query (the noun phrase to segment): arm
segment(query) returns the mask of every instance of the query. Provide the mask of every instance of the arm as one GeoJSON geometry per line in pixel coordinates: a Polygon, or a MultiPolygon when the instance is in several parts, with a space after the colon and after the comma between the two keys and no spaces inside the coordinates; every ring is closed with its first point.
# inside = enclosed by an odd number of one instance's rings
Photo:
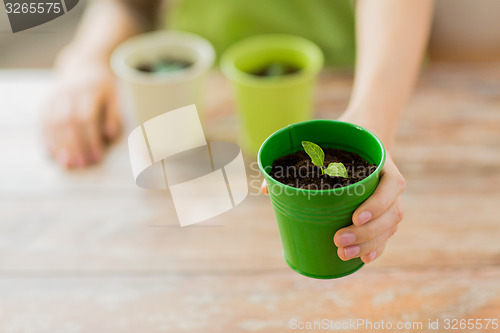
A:
{"type": "Polygon", "coordinates": [[[55,63],[55,84],[44,111],[43,116],[44,138],[49,151],[56,161],[67,168],[82,167],[99,162],[102,158],[105,146],[119,135],[121,123],[114,87],[114,77],[108,65],[110,55],[116,46],[131,36],[151,29],[156,22],[155,15],[158,4],[158,0],[94,0],[89,6],[84,16],[74,39],[60,54],[55,63]]]}
{"type": "Polygon", "coordinates": [[[128,38],[139,33],[151,30],[156,26],[156,13],[159,6],[159,0],[94,0],[89,5],[80,24],[74,39],[63,51],[56,62],[56,66],[67,63],[74,63],[75,59],[83,59],[107,63],[111,54],[115,47],[128,38]]]}
{"type": "MultiPolygon", "coordinates": [[[[388,151],[395,139],[400,112],[404,108],[418,75],[429,31],[433,0],[404,1],[398,0],[358,0],[356,9],[357,23],[357,43],[358,51],[353,91],[348,109],[339,119],[358,124],[371,130],[382,139],[388,151]]],[[[388,152],[386,163],[381,172],[380,183],[375,191],[353,214],[353,225],[339,230],[334,237],[335,244],[339,247],[338,254],[344,260],[360,257],[366,264],[381,255],[389,238],[396,232],[398,223],[403,219],[403,210],[401,202],[401,194],[405,187],[405,181],[388,152]]]]}
{"type": "Polygon", "coordinates": [[[347,111],[343,114],[342,118],[357,119],[378,135],[382,140],[389,149],[395,138],[399,116],[407,101],[418,75],[430,27],[433,0],[404,1],[394,0],[358,0],[356,9],[357,49],[356,70],[353,90],[347,111]]]}

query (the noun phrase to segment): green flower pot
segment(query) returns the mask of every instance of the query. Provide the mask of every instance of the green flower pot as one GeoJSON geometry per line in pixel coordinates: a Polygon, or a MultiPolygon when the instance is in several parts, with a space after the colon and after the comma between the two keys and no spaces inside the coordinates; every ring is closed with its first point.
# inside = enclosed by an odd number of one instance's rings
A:
{"type": "Polygon", "coordinates": [[[226,77],[231,81],[235,92],[241,127],[241,145],[249,154],[256,154],[260,146],[268,136],[277,130],[289,124],[308,120],[312,118],[313,97],[316,78],[323,65],[323,55],[320,49],[312,42],[304,38],[290,35],[278,35],[273,34],[251,37],[235,44],[226,50],[221,59],[221,69],[226,77]],[[275,77],[261,77],[250,74],[256,70],[274,62],[282,62],[300,69],[297,73],[275,77]]]}
{"type": "Polygon", "coordinates": [[[266,179],[270,197],[277,221],[284,251],[284,257],[288,265],[300,274],[313,278],[328,279],[342,277],[353,273],[363,266],[363,262],[358,257],[344,262],[337,256],[337,248],[333,241],[334,234],[340,229],[352,224],[352,215],[356,208],[372,194],[378,184],[380,171],[385,163],[385,149],[381,141],[371,132],[359,126],[344,122],[329,120],[312,120],[291,125],[281,129],[271,135],[262,145],[258,154],[259,167],[266,179]],[[282,184],[270,176],[273,161],[280,157],[302,150],[301,141],[311,141],[325,148],[339,148],[358,154],[369,162],[377,165],[376,171],[363,180],[349,186],[323,190],[305,190],[282,184]]]}

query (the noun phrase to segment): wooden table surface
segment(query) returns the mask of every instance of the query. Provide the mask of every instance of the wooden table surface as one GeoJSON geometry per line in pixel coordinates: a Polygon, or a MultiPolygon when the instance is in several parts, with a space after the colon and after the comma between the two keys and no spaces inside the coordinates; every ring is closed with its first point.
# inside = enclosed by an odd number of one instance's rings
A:
{"type": "MultiPolygon", "coordinates": [[[[433,64],[425,68],[414,95],[403,117],[394,156],[408,183],[404,198],[406,217],[381,258],[349,277],[325,281],[306,278],[289,269],[282,258],[280,241],[269,199],[253,190],[242,204],[201,226],[178,229],[171,201],[166,192],[142,190],[134,185],[129,164],[125,136],[111,148],[103,164],[86,170],[66,172],[50,161],[44,152],[39,133],[39,109],[50,83],[50,71],[0,71],[0,332],[288,332],[294,323],[318,322],[324,319],[340,322],[359,319],[367,322],[422,323],[422,328],[398,330],[402,332],[428,332],[428,321],[439,320],[441,333],[446,319],[500,319],[500,64],[467,65],[433,64]]],[[[223,76],[214,72],[207,90],[205,127],[209,140],[236,141],[237,121],[230,89],[223,76]]],[[[337,117],[347,104],[353,77],[348,73],[324,72],[321,78],[316,100],[316,118],[337,117]]],[[[339,331],[374,331],[362,326],[339,331]]],[[[490,328],[458,331],[500,332],[490,328]]],[[[249,169],[250,177],[256,178],[257,171],[249,169]]],[[[249,166],[253,158],[245,157],[249,166]]]]}

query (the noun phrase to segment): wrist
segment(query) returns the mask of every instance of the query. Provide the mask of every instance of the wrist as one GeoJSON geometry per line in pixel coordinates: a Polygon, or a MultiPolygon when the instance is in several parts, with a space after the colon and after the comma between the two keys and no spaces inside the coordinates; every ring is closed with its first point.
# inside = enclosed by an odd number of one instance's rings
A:
{"type": "Polygon", "coordinates": [[[379,112],[373,108],[365,108],[361,109],[349,107],[339,118],[339,120],[349,122],[363,127],[371,131],[381,139],[385,147],[389,150],[395,140],[397,129],[397,119],[393,119],[383,112],[379,112]]]}

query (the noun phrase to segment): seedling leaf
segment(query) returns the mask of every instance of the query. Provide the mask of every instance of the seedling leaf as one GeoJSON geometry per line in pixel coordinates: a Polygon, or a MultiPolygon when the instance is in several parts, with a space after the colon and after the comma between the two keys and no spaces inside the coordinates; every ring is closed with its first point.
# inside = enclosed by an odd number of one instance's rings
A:
{"type": "Polygon", "coordinates": [[[330,163],[326,169],[325,168],[325,173],[330,176],[333,177],[337,177],[348,178],[347,170],[346,170],[345,166],[341,163],[330,163]]]}
{"type": "Polygon", "coordinates": [[[320,146],[314,143],[307,141],[302,141],[302,147],[303,145],[305,151],[309,156],[311,159],[313,164],[321,168],[322,168],[324,161],[324,153],[320,146]]]}

